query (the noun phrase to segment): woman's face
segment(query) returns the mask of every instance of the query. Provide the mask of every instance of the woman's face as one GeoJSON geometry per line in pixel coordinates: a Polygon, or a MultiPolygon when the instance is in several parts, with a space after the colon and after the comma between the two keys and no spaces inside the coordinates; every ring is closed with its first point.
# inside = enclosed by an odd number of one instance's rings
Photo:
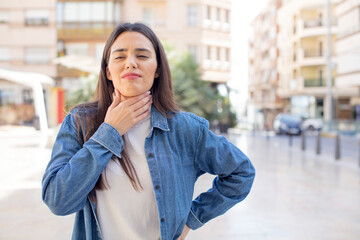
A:
{"type": "Polygon", "coordinates": [[[113,82],[114,88],[119,90],[121,94],[125,99],[131,97],[139,95],[151,89],[155,78],[158,74],[156,73],[157,67],[156,53],[150,40],[142,34],[137,32],[124,32],[119,35],[111,47],[111,50],[109,62],[107,69],[107,78],[113,82]]]}

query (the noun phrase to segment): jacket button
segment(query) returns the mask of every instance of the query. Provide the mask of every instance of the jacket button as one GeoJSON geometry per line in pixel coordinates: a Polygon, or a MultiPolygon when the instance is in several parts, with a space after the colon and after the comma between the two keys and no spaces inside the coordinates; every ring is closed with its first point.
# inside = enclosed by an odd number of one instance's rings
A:
{"type": "Polygon", "coordinates": [[[150,153],[149,152],[148,157],[152,157],[153,155],[154,154],[150,153]]]}
{"type": "Polygon", "coordinates": [[[166,220],[163,218],[161,218],[161,222],[164,222],[166,220]]]}
{"type": "Polygon", "coordinates": [[[156,184],[155,189],[159,190],[157,189],[160,189],[160,187],[161,186],[157,185],[156,184]]]}

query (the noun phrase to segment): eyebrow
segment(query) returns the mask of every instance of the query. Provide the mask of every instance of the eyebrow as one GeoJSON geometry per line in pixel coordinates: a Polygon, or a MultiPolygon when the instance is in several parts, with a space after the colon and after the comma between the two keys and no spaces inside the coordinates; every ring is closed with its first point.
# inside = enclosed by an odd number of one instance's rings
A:
{"type": "MultiPolygon", "coordinates": [[[[143,51],[151,53],[151,51],[149,49],[145,48],[136,48],[135,51],[138,52],[145,52],[143,51]]],[[[112,52],[112,53],[119,52],[125,52],[129,50],[125,48],[119,48],[121,49],[116,49],[113,51],[112,52]]]]}

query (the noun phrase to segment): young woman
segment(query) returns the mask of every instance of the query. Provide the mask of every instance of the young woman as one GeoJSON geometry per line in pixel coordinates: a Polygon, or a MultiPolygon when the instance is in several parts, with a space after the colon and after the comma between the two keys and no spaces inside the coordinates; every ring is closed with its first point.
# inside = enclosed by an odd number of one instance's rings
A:
{"type": "Polygon", "coordinates": [[[217,136],[210,131],[206,120],[193,114],[179,111],[173,98],[171,76],[165,52],[160,42],[151,29],[140,23],[126,23],[118,26],[109,37],[104,50],[95,101],[77,106],[65,117],[53,148],[51,159],[46,169],[42,182],[42,198],[54,214],[65,215],[76,213],[75,223],[72,238],[77,240],[86,239],[127,239],[131,240],[144,239],[185,239],[190,229],[197,229],[213,218],[222,214],[248,195],[254,179],[255,171],[250,161],[242,152],[223,137],[217,136]],[[198,177],[205,173],[216,174],[212,188],[193,199],[194,185],[198,177]]]}

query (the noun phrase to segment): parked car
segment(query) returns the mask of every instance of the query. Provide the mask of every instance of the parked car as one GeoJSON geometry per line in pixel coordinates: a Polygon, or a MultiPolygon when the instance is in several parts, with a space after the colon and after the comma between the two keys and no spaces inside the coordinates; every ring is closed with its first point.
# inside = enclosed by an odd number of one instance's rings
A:
{"type": "Polygon", "coordinates": [[[312,131],[317,130],[321,130],[323,125],[323,123],[322,119],[318,118],[308,118],[303,121],[301,127],[302,130],[308,130],[312,131]]]}
{"type": "Polygon", "coordinates": [[[276,116],[276,117],[273,123],[273,127],[276,134],[286,134],[299,135],[301,132],[301,125],[302,121],[301,117],[296,115],[290,114],[281,113],[276,116]]]}

